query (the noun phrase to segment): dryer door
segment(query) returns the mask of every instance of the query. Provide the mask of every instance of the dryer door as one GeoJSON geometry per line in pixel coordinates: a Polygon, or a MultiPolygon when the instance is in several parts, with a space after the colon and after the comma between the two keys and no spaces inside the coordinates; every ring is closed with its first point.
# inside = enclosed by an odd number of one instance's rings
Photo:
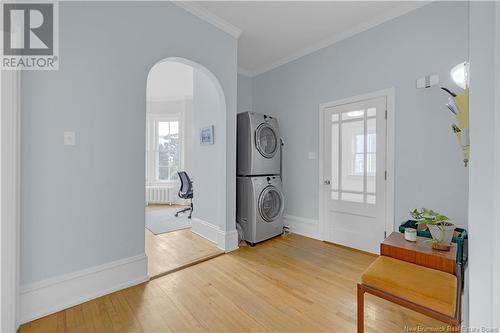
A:
{"type": "Polygon", "coordinates": [[[259,213],[263,220],[267,222],[272,222],[281,217],[283,210],[283,197],[280,191],[274,186],[271,185],[264,188],[259,197],[258,204],[259,213]]]}
{"type": "Polygon", "coordinates": [[[266,123],[263,123],[257,127],[255,134],[255,144],[257,149],[262,156],[266,158],[271,158],[275,156],[278,150],[279,146],[278,138],[274,129],[272,126],[266,123]]]}

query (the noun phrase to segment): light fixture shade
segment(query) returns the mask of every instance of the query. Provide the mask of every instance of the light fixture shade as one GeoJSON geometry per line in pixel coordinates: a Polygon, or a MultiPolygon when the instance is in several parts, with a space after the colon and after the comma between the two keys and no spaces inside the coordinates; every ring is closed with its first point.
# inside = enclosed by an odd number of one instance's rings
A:
{"type": "Polygon", "coordinates": [[[460,88],[465,89],[469,86],[469,63],[467,62],[463,62],[451,68],[450,74],[453,80],[460,88]]]}

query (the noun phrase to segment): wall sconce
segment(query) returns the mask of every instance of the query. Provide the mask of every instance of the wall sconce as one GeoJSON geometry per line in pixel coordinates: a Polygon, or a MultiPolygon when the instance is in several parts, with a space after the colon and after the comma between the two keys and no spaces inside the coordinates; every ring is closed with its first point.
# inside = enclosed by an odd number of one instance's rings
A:
{"type": "Polygon", "coordinates": [[[452,78],[456,85],[465,90],[469,85],[469,63],[467,62],[463,62],[451,68],[450,74],[452,78]]]}
{"type": "Polygon", "coordinates": [[[462,94],[457,94],[450,90],[444,87],[440,87],[450,95],[448,102],[446,105],[450,111],[454,114],[457,122],[452,125],[452,129],[456,137],[458,143],[461,148],[464,155],[464,167],[468,166],[470,151],[469,126],[469,107],[468,99],[469,95],[468,91],[469,83],[469,62],[462,62],[451,69],[450,74],[455,84],[464,90],[462,94]]]}

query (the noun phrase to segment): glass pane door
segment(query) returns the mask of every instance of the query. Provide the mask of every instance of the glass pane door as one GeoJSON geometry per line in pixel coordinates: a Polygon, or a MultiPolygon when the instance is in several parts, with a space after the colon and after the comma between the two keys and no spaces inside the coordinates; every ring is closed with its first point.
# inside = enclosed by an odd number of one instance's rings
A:
{"type": "Polygon", "coordinates": [[[384,237],[386,218],[386,183],[385,179],[386,161],[386,117],[387,101],[385,96],[368,99],[362,99],[327,107],[323,111],[323,138],[322,180],[323,186],[322,191],[323,199],[322,216],[325,239],[331,242],[371,252],[377,253],[381,242],[384,237]]]}
{"type": "Polygon", "coordinates": [[[377,110],[374,106],[368,109],[352,110],[332,114],[331,121],[331,199],[336,200],[370,204],[376,204],[376,175],[377,171],[376,154],[376,122],[377,110]]]}

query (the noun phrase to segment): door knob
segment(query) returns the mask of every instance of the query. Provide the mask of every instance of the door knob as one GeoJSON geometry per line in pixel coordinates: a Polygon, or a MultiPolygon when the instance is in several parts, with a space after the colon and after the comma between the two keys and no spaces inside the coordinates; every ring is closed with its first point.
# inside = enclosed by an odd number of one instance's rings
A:
{"type": "Polygon", "coordinates": [[[330,180],[324,180],[324,185],[330,185],[331,184],[330,180]]]}

